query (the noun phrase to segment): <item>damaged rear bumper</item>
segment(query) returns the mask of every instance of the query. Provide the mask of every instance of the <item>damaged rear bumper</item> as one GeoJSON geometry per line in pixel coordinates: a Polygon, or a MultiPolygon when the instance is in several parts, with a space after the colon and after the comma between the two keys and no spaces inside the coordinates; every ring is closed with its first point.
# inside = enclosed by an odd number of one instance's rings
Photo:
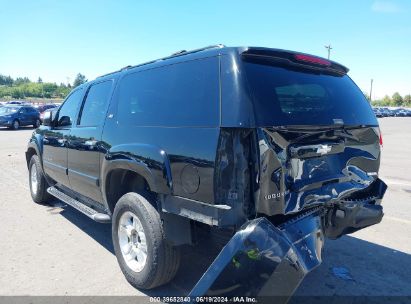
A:
{"type": "MultiPolygon", "coordinates": [[[[192,290],[189,295],[192,299],[199,296],[224,296],[230,298],[242,296],[255,297],[261,302],[270,302],[274,296],[277,302],[287,302],[306,275],[322,263],[321,255],[325,237],[336,238],[340,236],[377,223],[382,220],[383,212],[378,200],[371,203],[348,202],[331,208],[323,206],[304,212],[279,226],[273,225],[269,219],[263,217],[247,222],[229,241],[192,290]]],[[[381,194],[385,193],[385,183],[381,194]]]]}
{"type": "Polygon", "coordinates": [[[191,298],[201,296],[223,296],[232,297],[236,296],[265,297],[279,296],[285,299],[292,295],[306,274],[321,264],[321,253],[324,241],[321,219],[318,211],[297,221],[281,230],[274,226],[267,218],[257,218],[244,225],[231,239],[223,249],[190,293],[191,298]]]}

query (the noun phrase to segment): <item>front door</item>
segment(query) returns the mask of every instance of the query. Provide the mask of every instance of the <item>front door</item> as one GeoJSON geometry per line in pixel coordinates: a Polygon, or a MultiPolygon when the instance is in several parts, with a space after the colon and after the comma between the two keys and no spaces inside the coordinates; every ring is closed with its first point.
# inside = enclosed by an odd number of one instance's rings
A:
{"type": "Polygon", "coordinates": [[[102,195],[100,189],[100,155],[104,155],[103,146],[101,143],[102,131],[106,115],[108,105],[112,90],[113,84],[113,80],[107,80],[92,85],[88,90],[80,112],[80,115],[76,125],[72,127],[68,143],[68,173],[70,184],[73,190],[81,194],[98,202],[102,202],[102,195]]]}
{"type": "Polygon", "coordinates": [[[46,175],[57,183],[59,183],[67,187],[70,187],[67,171],[68,171],[67,162],[67,141],[70,134],[70,130],[77,116],[77,112],[83,96],[83,89],[78,89],[69,95],[57,113],[54,125],[45,131],[43,138],[43,161],[44,171],[46,175]]]}

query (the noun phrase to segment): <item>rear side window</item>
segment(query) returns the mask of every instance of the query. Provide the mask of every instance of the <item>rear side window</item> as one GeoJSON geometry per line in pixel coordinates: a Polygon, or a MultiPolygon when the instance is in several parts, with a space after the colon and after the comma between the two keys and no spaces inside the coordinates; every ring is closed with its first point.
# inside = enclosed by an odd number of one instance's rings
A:
{"type": "Polygon", "coordinates": [[[120,123],[141,126],[169,126],[173,127],[186,126],[195,126],[202,127],[218,126],[219,122],[219,78],[218,57],[203,59],[180,63],[130,74],[125,76],[119,85],[118,106],[118,118],[120,123]]]}
{"type": "Polygon", "coordinates": [[[285,66],[277,66],[245,61],[244,66],[254,100],[255,118],[259,126],[310,125],[332,125],[338,120],[342,120],[345,125],[378,125],[375,116],[369,104],[363,94],[347,75],[334,75],[302,69],[289,69],[285,66]]]}
{"type": "Polygon", "coordinates": [[[104,82],[98,83],[91,86],[87,94],[87,96],[82,109],[80,121],[79,126],[97,126],[103,123],[107,109],[108,104],[112,87],[112,81],[106,81],[104,82]]]}

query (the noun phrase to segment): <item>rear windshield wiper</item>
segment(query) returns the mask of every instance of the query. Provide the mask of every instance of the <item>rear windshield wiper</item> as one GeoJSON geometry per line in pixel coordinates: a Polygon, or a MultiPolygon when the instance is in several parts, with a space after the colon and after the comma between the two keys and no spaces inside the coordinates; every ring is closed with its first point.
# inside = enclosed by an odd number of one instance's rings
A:
{"type": "Polygon", "coordinates": [[[301,125],[291,126],[293,125],[273,127],[273,130],[288,133],[294,133],[304,131],[306,133],[291,140],[290,142],[291,144],[299,142],[303,140],[319,134],[327,133],[328,132],[333,131],[333,136],[346,138],[351,139],[356,141],[360,141],[358,137],[347,133],[346,130],[351,129],[358,127],[363,127],[361,126],[346,126],[338,124],[332,125],[324,125],[320,126],[316,125],[301,125]]]}

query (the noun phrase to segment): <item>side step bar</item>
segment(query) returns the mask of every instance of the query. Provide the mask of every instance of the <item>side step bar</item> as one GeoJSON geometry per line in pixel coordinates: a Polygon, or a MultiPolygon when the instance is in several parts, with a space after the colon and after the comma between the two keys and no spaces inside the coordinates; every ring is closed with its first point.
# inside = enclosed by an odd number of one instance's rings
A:
{"type": "Polygon", "coordinates": [[[55,197],[74,208],[81,212],[90,218],[97,222],[104,223],[109,223],[111,222],[111,218],[109,214],[100,213],[77,200],[71,197],[59,190],[55,187],[49,187],[47,190],[48,193],[55,197]]]}

